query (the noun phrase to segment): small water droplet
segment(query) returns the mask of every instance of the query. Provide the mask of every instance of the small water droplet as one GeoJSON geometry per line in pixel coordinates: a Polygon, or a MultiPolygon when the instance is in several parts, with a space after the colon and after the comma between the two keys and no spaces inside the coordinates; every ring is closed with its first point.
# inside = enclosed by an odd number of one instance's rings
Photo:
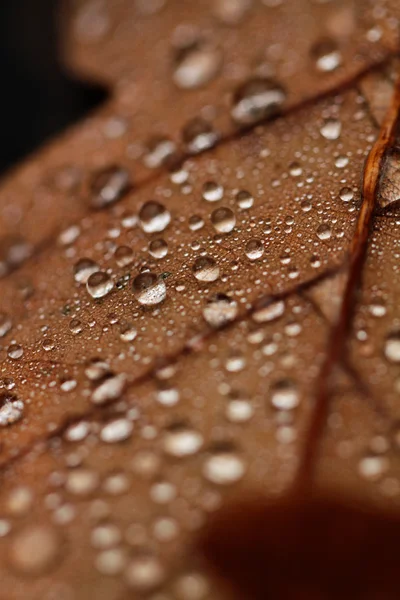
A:
{"type": "Polygon", "coordinates": [[[166,577],[166,572],[164,567],[159,558],[151,554],[145,554],[141,555],[138,555],[132,558],[125,570],[125,579],[128,586],[135,591],[142,593],[148,593],[158,588],[164,581],[166,577]]]}
{"type": "Polygon", "coordinates": [[[273,407],[279,410],[292,410],[299,405],[300,399],[296,384],[292,380],[284,379],[279,381],[272,387],[270,400],[273,407]]]}
{"type": "Polygon", "coordinates": [[[4,337],[11,329],[12,327],[12,321],[10,317],[6,313],[2,312],[0,312],[0,338],[4,337]]]}
{"type": "Polygon", "coordinates": [[[328,140],[336,140],[340,137],[341,131],[342,126],[340,120],[333,118],[327,118],[324,122],[320,130],[321,135],[328,140]]]}
{"type": "Polygon", "coordinates": [[[119,267],[125,267],[133,263],[134,257],[133,249],[128,246],[118,246],[116,249],[114,254],[116,262],[119,267]]]}
{"type": "Polygon", "coordinates": [[[185,424],[177,424],[173,426],[170,426],[163,436],[163,450],[168,455],[180,458],[195,454],[199,451],[203,443],[203,438],[201,434],[185,424]]]}
{"type": "Polygon", "coordinates": [[[251,125],[263,119],[270,118],[279,114],[286,99],[286,93],[282,87],[276,82],[270,79],[256,78],[248,81],[241,85],[236,91],[233,97],[233,103],[231,111],[231,115],[234,121],[240,125],[251,125]]]}
{"type": "Polygon", "coordinates": [[[214,147],[220,136],[210,123],[201,118],[197,117],[189,121],[184,127],[182,131],[182,138],[187,150],[191,154],[197,154],[207,149],[214,147]]]}
{"type": "Polygon", "coordinates": [[[220,272],[219,268],[216,262],[212,257],[208,256],[201,256],[195,260],[192,269],[193,273],[197,280],[204,282],[211,282],[215,281],[219,278],[220,272]]]}
{"type": "Polygon", "coordinates": [[[37,524],[28,526],[22,529],[12,538],[8,552],[8,559],[12,568],[24,575],[39,576],[44,574],[53,570],[62,555],[63,544],[60,534],[53,528],[47,525],[41,525],[37,524]]]}
{"type": "Polygon", "coordinates": [[[262,257],[264,253],[264,247],[262,241],[258,239],[250,239],[246,244],[245,250],[246,256],[250,259],[248,260],[254,261],[262,257]]]}
{"type": "Polygon", "coordinates": [[[160,238],[158,239],[152,240],[149,245],[149,253],[155,258],[160,259],[165,257],[168,253],[168,246],[165,240],[164,240],[160,238]]]}
{"type": "Polygon", "coordinates": [[[103,208],[120,200],[130,187],[130,183],[129,174],[127,170],[118,166],[110,166],[100,171],[96,172],[92,178],[91,185],[91,206],[95,208],[103,208]]]}
{"type": "Polygon", "coordinates": [[[252,195],[249,191],[244,190],[240,190],[236,195],[235,199],[238,206],[240,209],[244,210],[248,209],[252,207],[254,203],[254,199],[252,195]]]}
{"type": "Polygon", "coordinates": [[[328,73],[334,71],[341,65],[342,57],[338,45],[334,40],[328,39],[324,39],[313,46],[311,50],[311,55],[318,71],[328,73]]]}
{"type": "Polygon", "coordinates": [[[387,337],[385,343],[384,349],[384,353],[386,357],[390,362],[395,363],[400,363],[400,331],[392,331],[387,337]]]}
{"type": "Polygon", "coordinates": [[[13,394],[9,393],[2,393],[0,396],[0,426],[4,427],[12,424],[18,421],[22,418],[24,409],[24,403],[18,397],[13,394]]]}
{"type": "Polygon", "coordinates": [[[98,264],[92,260],[87,258],[81,258],[74,266],[74,278],[76,282],[86,284],[90,276],[97,272],[101,270],[98,264]]]}
{"type": "Polygon", "coordinates": [[[9,346],[7,351],[8,357],[14,360],[18,360],[19,359],[23,356],[24,352],[23,348],[21,345],[17,344],[14,343],[9,346]]]}
{"type": "Polygon", "coordinates": [[[331,229],[329,225],[324,223],[320,225],[317,229],[317,235],[320,240],[328,240],[331,236],[331,229]]]}
{"type": "Polygon", "coordinates": [[[228,446],[225,448],[221,447],[216,449],[208,456],[204,462],[202,471],[205,478],[212,483],[219,485],[230,485],[237,482],[243,477],[246,471],[246,464],[243,458],[236,452],[234,448],[228,446]]]}
{"type": "Polygon", "coordinates": [[[174,62],[173,81],[180,89],[194,89],[204,86],[218,75],[222,64],[222,55],[220,50],[211,44],[204,41],[198,40],[186,46],[177,49],[174,62]]]}
{"type": "Polygon", "coordinates": [[[218,201],[223,197],[224,190],[223,186],[213,181],[207,181],[203,186],[202,191],[202,195],[203,199],[209,202],[213,202],[218,201]]]}
{"type": "Polygon", "coordinates": [[[133,423],[129,420],[125,418],[118,418],[104,425],[100,433],[100,438],[103,442],[110,443],[115,443],[127,440],[131,436],[133,429],[133,423]]]}

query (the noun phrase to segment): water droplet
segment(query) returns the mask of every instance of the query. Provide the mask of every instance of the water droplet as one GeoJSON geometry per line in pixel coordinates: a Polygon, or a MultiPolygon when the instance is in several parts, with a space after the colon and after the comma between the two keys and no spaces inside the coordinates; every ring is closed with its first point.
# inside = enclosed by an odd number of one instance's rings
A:
{"type": "Polygon", "coordinates": [[[219,135],[210,123],[201,118],[197,117],[189,121],[184,127],[182,131],[182,138],[187,150],[191,154],[197,154],[207,149],[214,147],[219,138],[219,135]]]}
{"type": "MultiPolygon", "coordinates": [[[[214,13],[219,20],[226,25],[232,26],[237,25],[241,22],[251,6],[253,0],[216,0],[214,4],[214,13]]],[[[187,600],[196,600],[191,597],[187,600]]]]}
{"type": "Polygon", "coordinates": [[[222,64],[222,55],[219,49],[208,43],[200,41],[196,41],[190,45],[178,49],[175,56],[173,78],[174,83],[181,89],[193,89],[201,87],[205,85],[218,75],[222,64]]]}
{"type": "Polygon", "coordinates": [[[168,138],[159,136],[155,136],[147,143],[147,151],[143,158],[143,162],[148,168],[153,169],[157,168],[168,162],[169,159],[173,156],[176,151],[176,146],[174,142],[168,138]]]}
{"type": "Polygon", "coordinates": [[[211,215],[211,222],[217,232],[222,233],[230,233],[234,228],[236,223],[236,219],[235,215],[231,209],[226,207],[222,207],[213,211],[211,215]]]}
{"type": "Polygon", "coordinates": [[[140,274],[134,279],[132,287],[136,298],[141,305],[156,305],[162,302],[166,297],[166,286],[164,280],[160,278],[155,274],[150,272],[145,272],[140,274]]]}
{"type": "Polygon", "coordinates": [[[354,194],[351,188],[347,187],[344,187],[340,190],[339,195],[340,199],[345,202],[349,202],[354,198],[354,194]]]}
{"type": "Polygon", "coordinates": [[[98,271],[90,275],[86,283],[86,288],[90,295],[94,298],[101,298],[110,293],[113,288],[113,283],[110,277],[106,272],[102,271],[98,271]]]}
{"type": "Polygon", "coordinates": [[[133,249],[128,246],[118,246],[116,249],[114,254],[116,262],[119,267],[124,267],[129,265],[133,263],[134,257],[133,249]]]}
{"type": "Polygon", "coordinates": [[[250,125],[263,119],[270,118],[279,114],[286,99],[286,93],[281,86],[271,79],[255,78],[242,84],[236,91],[233,98],[233,103],[231,111],[231,115],[234,121],[240,125],[250,125]]]}
{"type": "Polygon", "coordinates": [[[279,410],[292,410],[299,405],[300,399],[297,387],[295,383],[287,378],[279,381],[272,387],[270,400],[273,407],[279,410]]]}
{"type": "Polygon", "coordinates": [[[262,257],[264,251],[264,247],[262,242],[258,239],[252,239],[247,242],[245,249],[246,256],[252,261],[254,261],[262,257]]]}
{"type": "Polygon", "coordinates": [[[130,183],[129,174],[127,170],[118,166],[111,166],[95,173],[91,182],[91,206],[95,208],[103,208],[120,200],[130,187],[130,183]]]}
{"type": "Polygon", "coordinates": [[[386,457],[377,455],[367,455],[360,460],[358,467],[359,473],[363,478],[374,481],[378,480],[388,468],[388,461],[386,457]]]}
{"type": "Polygon", "coordinates": [[[150,244],[149,245],[149,253],[155,258],[160,259],[165,257],[168,253],[168,246],[165,240],[161,239],[152,240],[150,244]]]}
{"type": "Polygon", "coordinates": [[[31,244],[19,236],[7,236],[0,239],[0,278],[21,265],[31,256],[33,249],[31,244]]]}
{"type": "Polygon", "coordinates": [[[118,418],[104,425],[100,433],[100,438],[103,442],[110,443],[115,443],[127,440],[131,436],[133,429],[133,423],[129,420],[125,418],[118,418]]]}
{"type": "Polygon", "coordinates": [[[206,256],[201,256],[195,260],[192,269],[193,273],[197,280],[204,282],[211,282],[215,281],[219,278],[220,272],[219,268],[216,262],[212,257],[206,256]]]}
{"type": "Polygon", "coordinates": [[[170,214],[163,205],[155,201],[149,201],[142,206],[139,213],[139,224],[146,233],[152,233],[164,231],[172,219],[170,214]]]}
{"type": "Polygon", "coordinates": [[[13,394],[7,393],[2,393],[0,396],[0,426],[4,427],[12,424],[18,421],[22,418],[24,409],[24,403],[13,394]]]}
{"type": "Polygon", "coordinates": [[[340,136],[342,127],[341,123],[338,119],[332,118],[327,118],[324,122],[320,130],[321,135],[328,140],[337,140],[340,136]]]}
{"type": "Polygon", "coordinates": [[[4,337],[11,329],[12,327],[12,323],[11,319],[6,313],[2,312],[0,312],[0,338],[4,337]]]}
{"type": "Polygon", "coordinates": [[[338,168],[344,168],[348,165],[349,161],[348,157],[344,156],[340,156],[335,159],[335,166],[338,168]]]}
{"type": "Polygon", "coordinates": [[[329,225],[327,224],[321,224],[317,229],[317,235],[320,240],[328,240],[331,236],[331,229],[329,225]]]}
{"type": "Polygon", "coordinates": [[[120,331],[120,339],[125,342],[130,342],[134,340],[137,336],[137,331],[135,327],[131,324],[129,323],[125,323],[127,324],[122,325],[120,331]]]}
{"type": "Polygon", "coordinates": [[[380,318],[386,315],[386,311],[387,312],[385,303],[382,299],[378,298],[377,298],[368,306],[370,314],[375,317],[380,318]]]}
{"type": "Polygon", "coordinates": [[[243,423],[248,421],[253,416],[254,412],[253,406],[249,400],[244,396],[238,393],[234,394],[231,394],[231,398],[226,408],[226,414],[227,418],[230,422],[237,423],[243,423]]]}
{"type": "Polygon", "coordinates": [[[160,384],[160,388],[157,390],[156,397],[157,400],[161,405],[170,407],[175,405],[179,402],[180,396],[179,391],[175,388],[168,385],[164,383],[165,384],[160,384]]]}
{"type": "Polygon", "coordinates": [[[203,309],[203,317],[210,326],[214,328],[219,328],[234,320],[238,312],[238,307],[236,301],[221,293],[219,293],[210,298],[203,309]]]}
{"type": "Polygon", "coordinates": [[[215,450],[205,460],[202,471],[205,478],[212,483],[219,485],[229,485],[237,482],[243,477],[246,471],[246,465],[244,460],[234,449],[229,446],[215,450]]]}
{"type": "Polygon", "coordinates": [[[126,382],[126,376],[123,374],[107,376],[104,380],[102,380],[93,392],[91,397],[91,401],[95,404],[103,404],[116,399],[120,398],[125,388],[126,382]]]}
{"type": "Polygon", "coordinates": [[[98,473],[93,470],[82,468],[77,468],[68,473],[65,483],[66,491],[76,496],[80,496],[84,497],[90,495],[98,489],[100,480],[98,473]]]}
{"type": "Polygon", "coordinates": [[[235,199],[238,206],[243,210],[248,209],[252,207],[254,203],[254,199],[252,195],[249,191],[244,190],[240,190],[236,195],[235,199]]]}
{"type": "Polygon", "coordinates": [[[395,363],[400,363],[400,331],[394,331],[388,335],[386,339],[384,349],[384,353],[386,357],[390,362],[395,363]]]}
{"type": "Polygon", "coordinates": [[[76,282],[86,284],[90,276],[97,272],[101,270],[97,263],[90,259],[86,258],[81,258],[74,266],[74,278],[76,282]]]}
{"type": "Polygon", "coordinates": [[[32,525],[26,527],[21,530],[12,538],[8,554],[8,559],[12,568],[24,575],[39,576],[51,571],[55,566],[61,557],[63,545],[60,535],[55,529],[47,525],[32,525]]]}
{"type": "Polygon", "coordinates": [[[213,181],[207,181],[203,186],[202,191],[202,195],[203,199],[209,202],[213,202],[218,201],[223,197],[224,190],[223,186],[213,181]]]}
{"type": "Polygon", "coordinates": [[[312,57],[316,66],[317,70],[327,73],[336,70],[341,64],[342,60],[342,56],[336,42],[330,39],[323,39],[312,47],[311,52],[312,57]]]}
{"type": "Polygon", "coordinates": [[[203,438],[201,434],[185,424],[177,424],[169,428],[164,435],[163,440],[163,450],[168,455],[180,458],[195,454],[199,451],[203,443],[203,438]]]}
{"type": "Polygon", "coordinates": [[[112,548],[114,549],[105,550],[99,553],[96,558],[95,563],[96,568],[101,574],[109,576],[116,576],[122,572],[126,564],[126,555],[122,548],[112,548]]]}
{"type": "Polygon", "coordinates": [[[302,175],[303,171],[302,167],[301,167],[300,163],[296,162],[292,162],[289,166],[289,174],[293,177],[299,177],[302,175]]]}
{"type": "Polygon", "coordinates": [[[122,537],[119,528],[115,525],[111,523],[102,523],[94,528],[91,534],[91,543],[94,548],[103,550],[111,548],[118,545],[120,542],[122,537]]]}
{"type": "Polygon", "coordinates": [[[261,323],[270,322],[281,317],[284,313],[285,309],[285,305],[283,301],[277,301],[275,302],[269,302],[266,306],[262,306],[258,308],[253,314],[253,320],[257,323],[261,323]]]}
{"type": "Polygon", "coordinates": [[[8,349],[7,353],[10,359],[16,360],[20,359],[23,355],[24,351],[22,346],[18,344],[11,344],[8,348],[8,349]]]}
{"type": "Polygon", "coordinates": [[[138,555],[131,559],[125,571],[125,580],[129,587],[140,593],[148,593],[158,588],[164,581],[166,577],[166,572],[164,567],[158,557],[150,554],[144,554],[142,555],[138,555]]]}
{"type": "Polygon", "coordinates": [[[191,231],[196,231],[200,229],[204,226],[204,221],[201,216],[197,215],[193,215],[189,218],[188,223],[189,227],[191,231]]]}

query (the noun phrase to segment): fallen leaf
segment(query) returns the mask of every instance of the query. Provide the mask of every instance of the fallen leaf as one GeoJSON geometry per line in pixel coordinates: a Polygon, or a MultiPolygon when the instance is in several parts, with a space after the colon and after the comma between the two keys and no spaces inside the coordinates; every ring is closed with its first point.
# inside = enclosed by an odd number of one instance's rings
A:
{"type": "Polygon", "coordinates": [[[396,2],[342,2],[219,0],[201,3],[156,0],[121,2],[76,2],[64,44],[70,68],[113,86],[114,96],[100,111],[49,145],[7,177],[0,193],[0,371],[0,456],[2,487],[0,494],[0,571],[4,598],[116,599],[149,596],[154,600],[246,597],[320,600],[343,597],[390,600],[397,597],[395,547],[399,529],[398,430],[400,328],[397,308],[398,88],[396,84],[399,12],[396,2]]]}

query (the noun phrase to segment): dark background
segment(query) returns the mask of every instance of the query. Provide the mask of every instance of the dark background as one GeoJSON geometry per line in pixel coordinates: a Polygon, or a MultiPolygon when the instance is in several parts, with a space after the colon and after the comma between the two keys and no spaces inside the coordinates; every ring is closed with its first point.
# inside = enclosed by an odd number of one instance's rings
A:
{"type": "Polygon", "coordinates": [[[56,0],[0,0],[0,175],[35,149],[44,141],[80,119],[106,98],[107,91],[99,86],[78,80],[64,70],[59,60],[58,35],[60,3],[56,0]]]}

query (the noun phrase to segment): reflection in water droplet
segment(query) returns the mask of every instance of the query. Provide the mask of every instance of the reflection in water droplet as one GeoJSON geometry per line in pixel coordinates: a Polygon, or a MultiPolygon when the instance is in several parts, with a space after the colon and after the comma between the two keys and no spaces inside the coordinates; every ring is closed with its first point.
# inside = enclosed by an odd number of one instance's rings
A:
{"type": "Polygon", "coordinates": [[[201,256],[195,260],[192,269],[193,273],[197,280],[204,282],[211,282],[216,281],[219,277],[220,271],[218,266],[215,260],[208,256],[201,256]]]}
{"type": "Polygon", "coordinates": [[[392,331],[387,337],[385,343],[384,349],[384,353],[386,357],[390,362],[395,363],[400,363],[400,331],[392,331]]]}
{"type": "Polygon", "coordinates": [[[116,166],[111,166],[94,174],[91,183],[91,205],[95,208],[103,208],[120,200],[125,193],[129,188],[130,183],[129,178],[129,174],[126,169],[116,166]]]}
{"type": "Polygon", "coordinates": [[[236,223],[236,219],[235,215],[231,209],[226,207],[222,207],[213,211],[211,215],[211,222],[217,232],[222,233],[230,233],[234,228],[236,223]]]}
{"type": "Polygon", "coordinates": [[[272,117],[279,114],[286,99],[286,93],[278,83],[270,79],[255,78],[241,85],[236,91],[233,98],[233,103],[231,111],[231,115],[234,121],[240,125],[250,125],[264,119],[272,117]]]}
{"type": "Polygon", "coordinates": [[[203,310],[203,316],[207,323],[214,328],[219,328],[234,320],[238,312],[238,307],[236,301],[221,293],[219,293],[209,299],[203,310]]]}
{"type": "Polygon", "coordinates": [[[300,401],[298,390],[296,384],[292,381],[288,379],[278,381],[272,388],[271,391],[271,396],[270,400],[273,407],[279,410],[292,410],[298,406],[300,401]]]}
{"type": "Polygon", "coordinates": [[[333,118],[329,118],[325,120],[325,121],[320,130],[321,135],[328,140],[336,140],[340,137],[341,131],[341,126],[342,128],[341,122],[337,119],[333,118]]]}
{"type": "Polygon", "coordinates": [[[218,449],[208,456],[204,462],[202,471],[205,478],[212,483],[219,485],[229,485],[237,482],[243,477],[246,471],[246,464],[243,458],[232,448],[227,448],[225,449],[218,449]]]}
{"type": "Polygon", "coordinates": [[[328,73],[333,71],[339,67],[342,61],[342,57],[338,46],[334,40],[328,39],[324,39],[313,46],[311,50],[311,55],[316,67],[319,71],[328,73]]]}
{"type": "Polygon", "coordinates": [[[203,86],[212,80],[219,73],[222,63],[222,56],[219,49],[205,42],[197,41],[186,47],[180,48],[176,51],[173,79],[174,83],[181,89],[194,89],[203,86]]]}
{"type": "Polygon", "coordinates": [[[164,231],[172,219],[170,214],[163,205],[155,201],[149,201],[142,206],[139,213],[139,224],[146,233],[152,233],[164,231]]]}
{"type": "Polygon", "coordinates": [[[166,286],[163,280],[153,273],[149,272],[145,272],[140,274],[134,279],[132,287],[135,296],[140,304],[145,305],[156,305],[162,302],[166,297],[166,286]]]}
{"type": "Polygon", "coordinates": [[[113,288],[113,283],[110,277],[106,272],[102,271],[98,271],[90,275],[86,283],[86,288],[90,295],[94,298],[101,298],[110,293],[113,288]]]}
{"type": "Polygon", "coordinates": [[[8,558],[11,567],[23,575],[38,576],[42,575],[53,570],[62,555],[63,544],[59,533],[53,528],[47,525],[31,525],[21,530],[12,538],[8,553],[8,558]]]}

